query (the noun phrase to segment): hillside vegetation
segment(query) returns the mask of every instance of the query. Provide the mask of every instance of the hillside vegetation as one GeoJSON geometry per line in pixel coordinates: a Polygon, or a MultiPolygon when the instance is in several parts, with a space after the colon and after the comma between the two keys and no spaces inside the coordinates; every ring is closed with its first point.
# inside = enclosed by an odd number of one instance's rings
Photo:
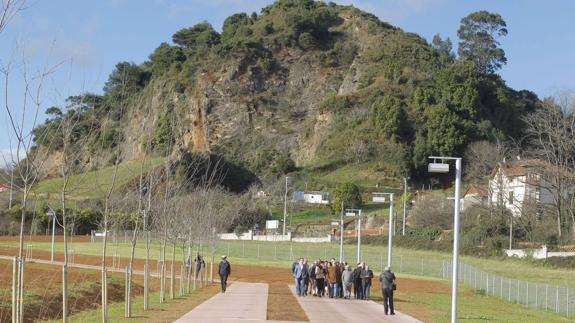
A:
{"type": "Polygon", "coordinates": [[[456,58],[450,41],[436,37],[431,44],[418,35],[401,30],[351,6],[342,6],[309,0],[280,0],[260,10],[260,14],[235,14],[225,20],[221,34],[206,22],[177,31],[170,42],[160,44],[141,65],[122,61],[111,74],[102,95],[85,93],[69,98],[67,107],[51,107],[49,120],[35,130],[37,149],[53,151],[46,165],[53,167],[46,173],[55,177],[62,140],[58,125],[69,113],[77,117],[71,141],[78,155],[76,173],[110,166],[116,160],[127,162],[144,156],[167,157],[176,165],[198,154],[216,156],[226,161],[227,173],[241,174],[228,180],[235,191],[246,188],[259,180],[298,170],[308,171],[329,182],[335,181],[330,174],[348,174],[351,179],[364,180],[377,173],[376,183],[408,175],[416,176],[424,170],[428,155],[462,155],[464,148],[473,141],[517,138],[522,135],[522,116],[538,107],[541,103],[532,92],[510,89],[490,65],[476,63],[469,51],[456,58]]]}

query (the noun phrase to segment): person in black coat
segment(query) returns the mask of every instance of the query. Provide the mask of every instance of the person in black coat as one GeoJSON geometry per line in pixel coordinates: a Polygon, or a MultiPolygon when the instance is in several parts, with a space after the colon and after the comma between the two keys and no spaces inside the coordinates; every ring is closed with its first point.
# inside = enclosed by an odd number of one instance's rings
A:
{"type": "Polygon", "coordinates": [[[396,277],[389,267],[386,267],[385,271],[380,275],[379,279],[381,283],[383,298],[383,303],[384,307],[385,315],[392,314],[390,315],[395,315],[394,310],[393,299],[393,295],[396,277]]]}
{"type": "Polygon", "coordinates": [[[223,255],[220,263],[218,267],[218,273],[220,277],[221,285],[221,289],[222,293],[225,293],[227,285],[227,281],[228,277],[231,273],[231,264],[227,261],[227,256],[223,255]]]}
{"type": "Polygon", "coordinates": [[[361,273],[363,268],[363,264],[359,262],[357,268],[353,270],[352,275],[353,282],[354,288],[354,294],[356,299],[363,299],[362,284],[361,273]]]}

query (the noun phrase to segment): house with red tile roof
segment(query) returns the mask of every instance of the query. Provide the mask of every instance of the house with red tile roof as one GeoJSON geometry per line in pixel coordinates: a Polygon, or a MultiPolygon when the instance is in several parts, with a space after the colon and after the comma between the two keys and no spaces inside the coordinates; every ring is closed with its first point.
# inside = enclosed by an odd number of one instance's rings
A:
{"type": "Polygon", "coordinates": [[[554,204],[554,197],[550,189],[551,185],[545,179],[544,173],[554,166],[542,160],[533,159],[525,160],[517,159],[518,160],[499,162],[492,172],[489,182],[488,201],[491,205],[501,205],[509,209],[514,216],[520,216],[528,203],[532,207],[544,207],[554,204]]]}

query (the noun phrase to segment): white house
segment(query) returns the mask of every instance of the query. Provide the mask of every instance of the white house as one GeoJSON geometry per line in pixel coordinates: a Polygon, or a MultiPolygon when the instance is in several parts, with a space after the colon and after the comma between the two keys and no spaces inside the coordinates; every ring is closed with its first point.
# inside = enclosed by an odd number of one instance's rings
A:
{"type": "Polygon", "coordinates": [[[301,202],[313,204],[329,204],[330,200],[330,196],[329,192],[314,191],[306,192],[298,191],[293,193],[293,200],[299,202],[301,202]]]}
{"type": "Polygon", "coordinates": [[[540,206],[551,205],[554,201],[553,196],[547,187],[549,187],[541,176],[543,168],[551,166],[540,160],[517,160],[499,163],[493,171],[489,181],[489,203],[492,205],[503,205],[510,210],[514,217],[520,216],[525,205],[530,202],[534,205],[540,206]]]}

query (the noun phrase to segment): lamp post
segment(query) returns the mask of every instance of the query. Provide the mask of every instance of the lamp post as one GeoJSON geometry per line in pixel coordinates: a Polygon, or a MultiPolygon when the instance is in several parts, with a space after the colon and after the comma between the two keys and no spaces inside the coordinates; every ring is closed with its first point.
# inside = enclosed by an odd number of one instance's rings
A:
{"type": "Polygon", "coordinates": [[[357,230],[357,263],[361,263],[361,209],[346,209],[346,213],[345,214],[346,216],[350,216],[357,217],[358,221],[357,230]]]}
{"type": "Polygon", "coordinates": [[[54,260],[54,254],[55,236],[55,228],[56,216],[54,211],[51,210],[47,212],[47,214],[52,220],[52,230],[51,249],[51,261],[53,264],[54,260]]]}
{"type": "Polygon", "coordinates": [[[458,276],[459,264],[458,260],[459,254],[460,205],[460,194],[462,162],[462,158],[450,157],[436,157],[432,156],[428,158],[435,160],[427,166],[430,173],[449,173],[449,164],[443,163],[446,160],[455,160],[455,198],[453,237],[454,239],[453,244],[452,293],[451,316],[451,323],[457,323],[457,317],[458,287],[458,276]],[[441,160],[441,163],[437,163],[436,160],[441,160]]]}
{"type": "Polygon", "coordinates": [[[376,192],[372,195],[376,195],[373,198],[373,202],[378,203],[385,203],[385,197],[381,197],[389,194],[390,200],[389,218],[388,235],[388,245],[387,266],[391,268],[392,264],[392,253],[394,230],[394,218],[393,214],[394,206],[394,193],[382,193],[376,192]]]}
{"type": "Polygon", "coordinates": [[[287,208],[287,204],[288,186],[288,176],[286,176],[285,179],[285,186],[284,203],[284,207],[283,226],[283,236],[287,235],[286,234],[286,224],[287,208]]]}
{"type": "Polygon", "coordinates": [[[343,239],[344,221],[343,219],[344,215],[344,202],[342,201],[341,205],[341,209],[340,228],[340,263],[343,263],[344,252],[343,249],[343,239]]]}

